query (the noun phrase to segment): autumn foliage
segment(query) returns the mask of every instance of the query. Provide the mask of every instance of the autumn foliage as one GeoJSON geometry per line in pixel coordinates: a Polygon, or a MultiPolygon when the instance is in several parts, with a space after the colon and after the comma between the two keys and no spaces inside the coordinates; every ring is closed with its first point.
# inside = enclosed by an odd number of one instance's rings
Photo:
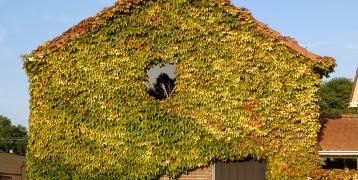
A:
{"type": "Polygon", "coordinates": [[[321,76],[331,71],[334,65],[334,59],[324,57],[312,60],[293,50],[285,44],[265,32],[256,22],[247,10],[237,8],[222,0],[160,0],[156,1],[142,0],[133,1],[119,1],[112,7],[103,11],[96,16],[86,20],[57,38],[41,46],[32,53],[25,56],[24,66],[27,72],[30,83],[31,107],[29,144],[27,157],[29,178],[34,179],[43,178],[80,179],[114,178],[124,177],[128,179],[155,179],[163,175],[172,177],[219,160],[238,160],[247,158],[264,159],[268,163],[267,178],[276,179],[291,177],[304,177],[320,167],[316,137],[320,127],[318,120],[319,112],[316,93],[320,85],[321,76]],[[176,70],[175,93],[168,98],[159,100],[149,95],[145,86],[146,70],[156,64],[173,63],[177,62],[176,70]]]}

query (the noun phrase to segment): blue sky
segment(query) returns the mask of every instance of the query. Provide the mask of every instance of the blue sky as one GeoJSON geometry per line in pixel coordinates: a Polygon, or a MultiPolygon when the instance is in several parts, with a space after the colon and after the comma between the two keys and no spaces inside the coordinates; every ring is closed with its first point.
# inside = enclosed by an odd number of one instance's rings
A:
{"type": "MultiPolygon", "coordinates": [[[[0,0],[0,114],[4,115],[10,118],[14,124],[20,124],[28,126],[29,102],[27,77],[22,68],[22,64],[21,55],[29,53],[39,45],[57,36],[86,17],[94,15],[103,8],[112,5],[115,0],[64,0],[60,1],[38,0],[0,0]]],[[[277,0],[273,1],[251,0],[235,0],[231,2],[240,7],[245,7],[249,9],[257,19],[267,24],[284,35],[292,37],[298,41],[302,46],[307,48],[311,51],[320,55],[330,56],[336,58],[338,66],[335,73],[331,74],[332,77],[341,76],[353,78],[355,70],[358,66],[358,13],[357,9],[358,5],[358,0],[352,0],[339,1],[335,0],[303,0],[297,1],[277,0]]]]}

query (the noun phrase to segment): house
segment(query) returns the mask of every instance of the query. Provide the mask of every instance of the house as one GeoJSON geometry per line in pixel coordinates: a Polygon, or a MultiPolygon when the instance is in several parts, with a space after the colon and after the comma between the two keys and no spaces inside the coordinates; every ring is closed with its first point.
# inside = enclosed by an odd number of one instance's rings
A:
{"type": "Polygon", "coordinates": [[[353,87],[352,92],[349,103],[349,107],[358,107],[358,67],[357,69],[355,79],[353,83],[353,87]]]}
{"type": "Polygon", "coordinates": [[[341,115],[336,115],[328,116],[323,118],[322,129],[322,134],[320,137],[320,142],[319,142],[321,149],[319,152],[320,157],[326,162],[326,168],[331,169],[335,168],[338,169],[345,169],[343,168],[355,169],[357,170],[358,160],[358,144],[357,140],[358,124],[358,114],[343,114],[341,115]]]}
{"type": "Polygon", "coordinates": [[[58,37],[40,46],[31,53],[24,56],[24,67],[29,78],[30,104],[30,130],[27,156],[28,164],[28,176],[32,179],[44,178],[75,179],[121,178],[134,179],[154,179],[170,177],[188,177],[200,174],[208,178],[225,179],[227,174],[233,171],[248,172],[255,169],[252,174],[265,174],[260,178],[274,179],[307,177],[310,172],[320,168],[318,152],[317,133],[320,127],[316,93],[321,83],[321,77],[332,71],[335,64],[333,59],[308,52],[292,39],[281,35],[255,19],[246,9],[233,6],[226,0],[169,0],[165,1],[133,0],[118,0],[113,6],[81,22],[58,37]],[[176,75],[172,95],[157,99],[148,94],[145,82],[148,78],[146,72],[154,66],[175,63],[176,75]]]}
{"type": "Polygon", "coordinates": [[[25,157],[23,156],[18,155],[10,153],[6,153],[0,152],[0,179],[3,180],[26,180],[26,164],[25,157]]]}
{"type": "MultiPolygon", "coordinates": [[[[337,169],[343,169],[345,168],[358,170],[358,143],[357,139],[358,125],[358,114],[342,114],[340,115],[327,115],[322,118],[322,126],[321,133],[319,138],[319,142],[321,149],[319,152],[320,157],[326,162],[325,168],[330,169],[336,168],[337,169]]],[[[358,75],[358,68],[355,78],[350,99],[349,107],[357,107],[358,97],[358,87],[357,83],[358,75]]]]}

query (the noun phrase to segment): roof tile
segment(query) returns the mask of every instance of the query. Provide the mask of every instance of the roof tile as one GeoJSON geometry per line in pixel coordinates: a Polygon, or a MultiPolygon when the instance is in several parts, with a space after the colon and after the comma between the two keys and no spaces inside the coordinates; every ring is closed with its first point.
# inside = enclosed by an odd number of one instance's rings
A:
{"type": "Polygon", "coordinates": [[[341,115],[328,117],[323,118],[322,130],[319,143],[321,147],[321,150],[330,151],[358,151],[358,115],[341,115]]]}

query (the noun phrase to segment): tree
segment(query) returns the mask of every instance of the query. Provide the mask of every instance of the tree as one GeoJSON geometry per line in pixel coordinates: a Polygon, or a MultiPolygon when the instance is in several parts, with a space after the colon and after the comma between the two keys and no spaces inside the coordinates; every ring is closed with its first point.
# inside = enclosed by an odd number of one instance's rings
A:
{"type": "Polygon", "coordinates": [[[12,125],[10,119],[5,116],[0,115],[0,152],[9,152],[11,151],[17,154],[24,155],[26,151],[27,141],[27,131],[25,127],[20,125],[12,125]]]}
{"type": "Polygon", "coordinates": [[[320,106],[321,114],[332,114],[353,113],[357,113],[357,109],[355,108],[349,108],[348,106],[350,95],[352,90],[353,84],[352,80],[344,77],[339,77],[331,79],[327,82],[324,82],[318,93],[320,97],[319,106],[320,106]]]}

